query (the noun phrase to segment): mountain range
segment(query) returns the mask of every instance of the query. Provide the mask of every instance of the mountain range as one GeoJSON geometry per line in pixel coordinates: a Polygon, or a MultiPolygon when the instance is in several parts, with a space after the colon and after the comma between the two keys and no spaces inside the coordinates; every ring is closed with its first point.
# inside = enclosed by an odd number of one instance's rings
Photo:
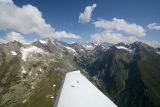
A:
{"type": "Polygon", "coordinates": [[[42,40],[38,40],[34,42],[29,44],[23,43],[16,41],[5,44],[0,44],[0,107],[49,107],[53,106],[57,94],[64,76],[68,72],[76,70],[80,70],[89,80],[120,107],[160,107],[160,84],[160,49],[151,47],[141,42],[135,42],[131,44],[126,44],[122,43],[114,44],[106,43],[106,42],[97,44],[93,43],[82,43],[84,42],[76,43],[68,43],[64,42],[54,39],[46,39],[42,40]]]}

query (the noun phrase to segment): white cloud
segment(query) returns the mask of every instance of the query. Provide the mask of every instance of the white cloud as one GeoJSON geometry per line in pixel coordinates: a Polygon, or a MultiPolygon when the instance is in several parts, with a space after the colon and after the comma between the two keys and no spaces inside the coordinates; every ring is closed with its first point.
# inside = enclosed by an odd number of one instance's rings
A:
{"type": "Polygon", "coordinates": [[[13,3],[13,1],[11,0],[0,0],[0,3],[13,3]]]}
{"type": "Polygon", "coordinates": [[[147,27],[152,30],[160,30],[160,24],[156,23],[150,23],[152,24],[148,24],[147,27]]]}
{"type": "Polygon", "coordinates": [[[97,5],[95,4],[91,5],[93,6],[89,6],[85,7],[85,9],[83,13],[80,13],[79,20],[80,23],[86,23],[90,21],[91,20],[92,12],[93,12],[97,5]]]}
{"type": "MultiPolygon", "coordinates": [[[[97,33],[93,34],[90,36],[93,41],[100,42],[107,42],[115,44],[121,42],[128,43],[132,43],[136,41],[140,41],[149,45],[153,47],[160,47],[160,42],[155,40],[145,40],[140,37],[147,35],[145,33],[145,32],[144,28],[141,26],[134,23],[131,24],[127,22],[123,19],[112,18],[114,19],[111,21],[106,20],[102,19],[95,22],[94,23],[95,27],[98,28],[103,28],[104,30],[104,31],[97,33]]],[[[150,28],[154,28],[156,25],[156,29],[158,29],[158,24],[153,24],[149,25],[150,28]]]]}
{"type": "Polygon", "coordinates": [[[95,22],[94,23],[95,27],[100,28],[102,28],[106,30],[110,30],[121,31],[128,34],[135,36],[145,36],[145,29],[141,26],[134,23],[129,23],[123,19],[121,19],[113,18],[113,19],[112,21],[101,19],[95,22]]]}
{"type": "Polygon", "coordinates": [[[76,39],[80,38],[80,36],[72,33],[68,33],[65,31],[57,31],[55,32],[54,32],[53,36],[55,36],[57,38],[63,38],[61,37],[66,38],[71,38],[76,39]]]}
{"type": "Polygon", "coordinates": [[[0,4],[0,15],[1,13],[0,22],[0,29],[13,29],[24,34],[36,33],[42,36],[49,36],[54,30],[48,23],[47,25],[45,21],[42,17],[42,13],[35,7],[31,5],[26,5],[22,6],[22,8],[15,5],[15,4],[8,2],[3,2],[1,3],[0,4]]]}
{"type": "Polygon", "coordinates": [[[130,44],[131,43],[138,41],[148,44],[149,46],[156,47],[154,48],[160,47],[160,41],[152,40],[143,40],[138,38],[134,36],[125,36],[120,33],[111,32],[107,31],[103,31],[105,32],[98,33],[91,35],[91,38],[92,40],[98,42],[96,43],[102,42],[106,42],[116,44],[121,42],[130,44]]]}
{"type": "MultiPolygon", "coordinates": [[[[51,25],[46,23],[42,16],[42,13],[35,7],[29,4],[28,5],[24,5],[21,7],[15,5],[12,0],[0,0],[0,30],[5,30],[7,29],[14,30],[23,34],[28,34],[35,33],[41,36],[42,37],[49,37],[53,36],[53,37],[57,38],[56,35],[53,35],[56,33],[54,29],[51,25]]],[[[62,33],[61,38],[66,37],[71,38],[75,38],[75,35],[71,36],[71,33],[67,33],[67,31],[64,36],[62,33]],[[65,36],[68,35],[70,36],[65,36]]]]}
{"type": "Polygon", "coordinates": [[[129,43],[129,44],[134,42],[139,41],[147,44],[151,46],[156,48],[159,47],[160,47],[160,42],[155,40],[143,40],[138,38],[134,36],[125,36],[120,33],[116,33],[105,31],[104,32],[98,33],[91,35],[91,39],[94,41],[99,42],[97,43],[102,42],[106,42],[116,44],[121,42],[125,43],[129,43]]]}
{"type": "MultiPolygon", "coordinates": [[[[34,40],[30,41],[25,39],[24,36],[17,32],[13,32],[15,31],[7,33],[7,35],[2,38],[0,38],[0,42],[2,43],[6,43],[11,41],[12,42],[15,40],[20,42],[23,43],[30,43],[34,41],[36,40],[34,40]]],[[[57,31],[59,32],[54,32],[53,36],[56,36],[56,38],[63,38],[61,37],[66,38],[72,38],[77,39],[81,37],[72,33],[68,33],[64,31],[57,31]]]]}
{"type": "Polygon", "coordinates": [[[91,35],[91,39],[94,41],[99,42],[107,42],[115,44],[121,42],[127,43],[131,43],[138,40],[137,38],[133,36],[128,36],[130,37],[125,36],[120,33],[111,32],[107,31],[103,31],[105,32],[102,32],[91,35]]]}
{"type": "Polygon", "coordinates": [[[0,42],[3,43],[11,42],[15,41],[15,40],[20,42],[23,43],[29,43],[32,41],[28,41],[24,39],[23,35],[19,34],[21,33],[14,32],[10,32],[6,34],[8,35],[4,36],[6,37],[0,38],[0,42]]]}
{"type": "Polygon", "coordinates": [[[4,39],[4,38],[0,38],[0,44],[2,43],[6,43],[9,42],[4,39]]]}
{"type": "Polygon", "coordinates": [[[123,19],[112,18],[114,19],[111,21],[106,20],[102,19],[99,20],[93,23],[94,24],[96,28],[101,28],[105,30],[103,31],[102,32],[91,35],[91,39],[94,41],[98,42],[102,42],[106,41],[112,43],[117,43],[122,42],[127,43],[131,43],[136,41],[140,39],[138,37],[146,36],[145,35],[145,31],[142,26],[138,25],[134,23],[129,23],[123,19]]]}
{"type": "Polygon", "coordinates": [[[15,41],[13,40],[24,42],[25,39],[24,38],[20,33],[15,32],[11,32],[6,35],[8,36],[5,36],[5,40],[10,41],[15,41]]]}
{"type": "Polygon", "coordinates": [[[150,40],[152,41],[146,40],[141,41],[153,47],[160,47],[160,42],[155,40],[150,40]]]}

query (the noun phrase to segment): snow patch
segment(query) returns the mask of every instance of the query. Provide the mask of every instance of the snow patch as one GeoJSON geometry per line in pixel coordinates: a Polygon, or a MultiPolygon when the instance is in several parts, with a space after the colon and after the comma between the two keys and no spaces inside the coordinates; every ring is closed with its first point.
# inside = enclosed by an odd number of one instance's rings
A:
{"type": "Polygon", "coordinates": [[[51,99],[54,99],[54,96],[50,96],[51,99]]]}
{"type": "Polygon", "coordinates": [[[117,49],[120,49],[125,50],[131,52],[132,52],[132,49],[127,48],[123,46],[116,46],[117,49]]]}
{"type": "Polygon", "coordinates": [[[53,86],[54,87],[56,87],[55,83],[53,86]]]}
{"type": "Polygon", "coordinates": [[[27,101],[25,98],[22,102],[22,103],[26,103],[27,101]]]}
{"type": "Polygon", "coordinates": [[[30,87],[33,89],[35,89],[35,87],[33,86],[30,87]]]}
{"type": "Polygon", "coordinates": [[[43,44],[47,44],[47,41],[43,40],[39,40],[39,42],[43,44]]]}
{"type": "Polygon", "coordinates": [[[42,72],[42,69],[40,67],[39,71],[42,72]]]}
{"type": "Polygon", "coordinates": [[[32,54],[41,53],[45,53],[42,49],[35,46],[31,46],[27,48],[21,48],[22,58],[23,62],[24,60],[25,62],[28,57],[32,57],[32,54]]]}
{"type": "Polygon", "coordinates": [[[69,47],[64,47],[67,48],[69,50],[74,51],[72,52],[76,52],[73,48],[69,47]]]}
{"type": "Polygon", "coordinates": [[[15,56],[16,55],[18,54],[14,51],[11,51],[11,54],[15,56]]]}
{"type": "Polygon", "coordinates": [[[23,66],[22,67],[22,74],[26,74],[27,73],[23,66]]]}
{"type": "Polygon", "coordinates": [[[31,86],[32,84],[31,89],[35,89],[35,83],[33,82],[32,81],[31,86]]]}
{"type": "Polygon", "coordinates": [[[52,95],[48,95],[45,97],[52,99],[54,99],[54,96],[52,95]]]}
{"type": "Polygon", "coordinates": [[[30,77],[32,74],[31,70],[29,73],[30,77]]]}

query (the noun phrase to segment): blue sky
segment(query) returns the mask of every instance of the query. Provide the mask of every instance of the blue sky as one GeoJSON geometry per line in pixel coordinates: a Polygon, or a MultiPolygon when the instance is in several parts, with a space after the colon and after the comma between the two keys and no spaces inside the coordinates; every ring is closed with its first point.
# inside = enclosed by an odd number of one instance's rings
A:
{"type": "MultiPolygon", "coordinates": [[[[57,39],[63,40],[68,42],[84,40],[82,41],[93,41],[94,39],[90,37],[96,34],[96,36],[101,36],[101,39],[107,39],[109,42],[108,38],[114,34],[116,35],[123,34],[122,36],[126,37],[126,38],[131,36],[136,38],[136,40],[143,40],[148,42],[149,44],[149,41],[158,41],[155,43],[159,43],[160,39],[160,16],[159,12],[160,8],[160,1],[158,0],[13,0],[15,6],[22,8],[27,5],[29,4],[38,9],[42,14],[42,18],[45,20],[46,24],[50,24],[50,26],[55,29],[55,31],[61,32],[59,31],[64,31],[68,33],[72,33],[76,35],[80,36],[80,38],[71,38],[61,37],[57,39]],[[123,29],[115,28],[115,26],[119,26],[119,24],[117,24],[112,27],[108,27],[106,24],[107,28],[102,26],[96,27],[95,22],[102,19],[108,23],[113,23],[115,24],[113,20],[114,18],[118,19],[117,22],[120,18],[121,19],[127,23],[128,27],[132,24],[136,24],[137,26],[141,26],[145,31],[145,36],[133,35],[132,36],[132,32],[128,32],[126,33],[127,26],[123,29]],[[89,22],[81,23],[79,20],[80,13],[84,13],[86,7],[89,6],[93,6],[93,4],[96,4],[96,6],[91,13],[91,18],[90,16],[89,22]],[[104,37],[104,35],[100,35],[101,32],[108,32],[102,34],[108,34],[109,37],[104,37]],[[148,24],[153,24],[150,28],[146,26],[150,25],[148,24]],[[111,33],[107,33],[110,32],[111,30],[111,33]]],[[[38,38],[42,38],[45,36],[38,36],[41,34],[35,32],[27,33],[22,32],[16,29],[6,28],[4,29],[0,28],[0,33],[1,37],[3,37],[7,35],[7,33],[14,31],[21,34],[26,39],[33,40],[31,39],[38,38]]]]}

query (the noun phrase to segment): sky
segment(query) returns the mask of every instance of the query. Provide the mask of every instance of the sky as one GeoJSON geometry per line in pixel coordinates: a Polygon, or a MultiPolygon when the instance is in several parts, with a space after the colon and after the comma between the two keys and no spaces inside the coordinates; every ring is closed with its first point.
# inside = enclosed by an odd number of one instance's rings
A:
{"type": "Polygon", "coordinates": [[[155,47],[160,46],[160,16],[159,12],[160,8],[160,0],[0,0],[0,42],[6,42],[16,40],[23,42],[27,42],[32,41],[37,39],[48,38],[54,38],[68,42],[83,41],[88,42],[92,41],[97,42],[105,42],[116,43],[120,42],[131,43],[135,41],[141,41],[155,47]]]}

